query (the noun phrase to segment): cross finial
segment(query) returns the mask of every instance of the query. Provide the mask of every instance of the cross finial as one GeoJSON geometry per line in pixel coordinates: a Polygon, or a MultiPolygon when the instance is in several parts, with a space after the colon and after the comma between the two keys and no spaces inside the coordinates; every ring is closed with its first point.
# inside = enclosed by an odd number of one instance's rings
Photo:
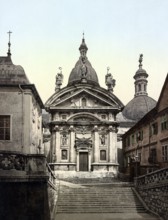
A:
{"type": "Polygon", "coordinates": [[[9,38],[8,47],[8,54],[7,52],[8,56],[11,56],[10,47],[11,46],[10,39],[12,32],[10,31],[6,32],[9,34],[9,38]]]}
{"type": "Polygon", "coordinates": [[[9,34],[9,43],[10,41],[10,35],[13,33],[10,31],[6,32],[9,34]]]}

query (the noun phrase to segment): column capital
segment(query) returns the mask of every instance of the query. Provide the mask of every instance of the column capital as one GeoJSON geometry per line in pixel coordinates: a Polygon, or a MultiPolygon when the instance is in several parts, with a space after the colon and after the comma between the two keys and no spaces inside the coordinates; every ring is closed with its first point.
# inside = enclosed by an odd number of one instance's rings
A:
{"type": "Polygon", "coordinates": [[[98,132],[98,126],[96,124],[93,129],[93,131],[98,132]]]}
{"type": "Polygon", "coordinates": [[[53,131],[60,131],[60,129],[58,125],[55,125],[53,129],[53,131]]]}
{"type": "Polygon", "coordinates": [[[117,133],[118,131],[119,130],[115,127],[110,125],[108,129],[110,133],[111,132],[117,133]]]}
{"type": "Polygon", "coordinates": [[[69,127],[69,131],[74,132],[75,130],[74,126],[72,125],[69,127]]]}

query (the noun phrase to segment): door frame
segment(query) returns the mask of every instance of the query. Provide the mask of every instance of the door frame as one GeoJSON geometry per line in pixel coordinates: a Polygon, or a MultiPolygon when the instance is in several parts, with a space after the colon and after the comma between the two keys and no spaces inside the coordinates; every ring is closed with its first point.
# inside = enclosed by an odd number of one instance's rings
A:
{"type": "MultiPolygon", "coordinates": [[[[86,152],[84,153],[88,153],[88,171],[86,171],[86,172],[90,172],[91,170],[91,154],[90,150],[86,149],[87,150],[83,150],[79,149],[78,151],[77,149],[77,165],[76,169],[77,167],[76,171],[80,171],[79,169],[79,165],[80,161],[79,157],[79,153],[86,152]]],[[[82,172],[83,172],[85,171],[81,171],[82,172]]]]}

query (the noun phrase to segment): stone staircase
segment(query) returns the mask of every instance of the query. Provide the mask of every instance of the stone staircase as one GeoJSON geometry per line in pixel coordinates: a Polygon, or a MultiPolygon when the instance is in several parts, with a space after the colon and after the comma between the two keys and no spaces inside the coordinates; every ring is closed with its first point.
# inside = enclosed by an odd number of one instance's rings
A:
{"type": "MultiPolygon", "coordinates": [[[[60,191],[58,196],[57,209],[57,214],[58,216],[62,214],[66,215],[66,214],[70,215],[77,214],[84,215],[89,213],[90,215],[96,213],[101,215],[102,213],[106,214],[110,214],[118,216],[118,214],[123,216],[130,215],[134,215],[135,216],[140,215],[140,218],[132,218],[135,219],[146,219],[154,220],[159,218],[150,215],[143,206],[136,196],[132,189],[129,185],[123,186],[118,183],[118,185],[115,184],[115,188],[113,185],[107,187],[103,185],[82,186],[78,184],[74,184],[70,183],[70,186],[66,185],[60,185],[60,191]]],[[[119,220],[120,218],[115,217],[119,220]]],[[[127,219],[132,219],[131,217],[127,219]]]]}
{"type": "Polygon", "coordinates": [[[109,213],[142,212],[146,212],[146,211],[133,192],[130,187],[115,187],[113,188],[95,187],[70,188],[66,186],[61,186],[60,191],[57,207],[57,213],[97,213],[109,213]]]}

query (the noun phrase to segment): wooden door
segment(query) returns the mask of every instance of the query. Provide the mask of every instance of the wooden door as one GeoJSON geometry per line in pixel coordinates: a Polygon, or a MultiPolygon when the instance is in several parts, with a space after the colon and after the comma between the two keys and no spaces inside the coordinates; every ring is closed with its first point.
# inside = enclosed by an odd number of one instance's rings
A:
{"type": "Polygon", "coordinates": [[[80,152],[79,155],[79,171],[88,171],[88,153],[86,152],[80,152]]]}

